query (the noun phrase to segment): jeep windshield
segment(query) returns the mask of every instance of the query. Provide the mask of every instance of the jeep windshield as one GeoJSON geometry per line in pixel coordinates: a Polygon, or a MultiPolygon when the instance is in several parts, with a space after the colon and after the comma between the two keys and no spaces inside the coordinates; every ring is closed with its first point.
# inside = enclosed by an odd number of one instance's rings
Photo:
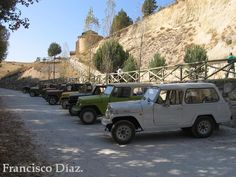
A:
{"type": "Polygon", "coordinates": [[[104,92],[104,95],[110,95],[111,94],[114,87],[115,86],[107,86],[104,92]]]}
{"type": "Polygon", "coordinates": [[[151,87],[153,88],[149,88],[145,93],[143,97],[143,100],[147,100],[151,102],[154,102],[157,95],[160,89],[157,87],[151,87]]]}

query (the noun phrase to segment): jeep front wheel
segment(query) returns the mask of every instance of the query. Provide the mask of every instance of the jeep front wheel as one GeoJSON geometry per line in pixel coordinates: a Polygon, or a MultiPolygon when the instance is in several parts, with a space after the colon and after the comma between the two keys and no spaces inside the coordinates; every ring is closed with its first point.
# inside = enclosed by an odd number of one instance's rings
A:
{"type": "Polygon", "coordinates": [[[50,105],[56,105],[58,101],[59,100],[55,97],[54,96],[47,98],[50,100],[48,101],[50,105]]]}
{"type": "Polygon", "coordinates": [[[35,92],[31,91],[30,94],[31,97],[35,97],[36,96],[35,92]]]}
{"type": "Polygon", "coordinates": [[[61,103],[61,105],[63,109],[67,109],[68,107],[68,101],[66,100],[62,100],[61,103]]]}
{"type": "Polygon", "coordinates": [[[81,121],[83,122],[81,123],[88,124],[92,124],[96,121],[97,117],[97,115],[96,111],[92,108],[86,108],[82,109],[82,110],[79,116],[81,121]]]}
{"type": "Polygon", "coordinates": [[[118,144],[122,145],[127,144],[131,142],[135,135],[135,127],[131,122],[124,120],[123,121],[119,121],[113,125],[111,132],[113,138],[118,144]]]}
{"type": "Polygon", "coordinates": [[[212,118],[205,116],[203,117],[201,117],[196,120],[192,128],[192,132],[194,136],[200,138],[204,138],[208,137],[213,133],[214,127],[214,123],[212,119],[212,118]]]}

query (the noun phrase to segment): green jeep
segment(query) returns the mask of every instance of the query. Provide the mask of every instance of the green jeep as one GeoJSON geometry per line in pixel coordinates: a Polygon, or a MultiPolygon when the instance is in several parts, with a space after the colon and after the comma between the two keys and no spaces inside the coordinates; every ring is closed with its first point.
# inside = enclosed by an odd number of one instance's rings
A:
{"type": "Polygon", "coordinates": [[[89,83],[85,83],[87,84],[81,85],[81,88],[77,91],[70,91],[62,93],[62,94],[59,101],[63,109],[67,109],[69,106],[69,105],[68,101],[70,96],[74,94],[79,94],[81,93],[87,95],[85,94],[90,94],[92,92],[93,88],[93,86],[89,83]]]}
{"type": "Polygon", "coordinates": [[[93,124],[97,119],[97,117],[100,117],[104,115],[108,104],[110,102],[118,102],[123,101],[136,100],[141,99],[147,88],[151,86],[151,84],[137,83],[117,83],[115,84],[108,84],[106,88],[103,95],[96,95],[81,97],[80,96],[78,100],[75,107],[76,111],[78,111],[80,120],[85,124],[93,124]]]}

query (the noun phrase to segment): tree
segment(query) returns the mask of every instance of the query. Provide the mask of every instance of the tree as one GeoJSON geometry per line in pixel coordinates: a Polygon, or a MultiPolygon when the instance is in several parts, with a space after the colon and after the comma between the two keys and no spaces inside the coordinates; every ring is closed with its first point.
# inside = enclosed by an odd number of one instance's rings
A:
{"type": "MultiPolygon", "coordinates": [[[[166,61],[164,57],[163,57],[158,53],[156,53],[153,58],[149,63],[149,68],[154,68],[161,67],[166,65],[166,61]]],[[[161,77],[162,75],[162,73],[160,73],[161,69],[162,68],[159,68],[152,71],[157,74],[157,75],[161,77]]]]}
{"type": "Polygon", "coordinates": [[[84,30],[85,31],[92,30],[94,30],[97,31],[93,28],[99,28],[99,22],[98,18],[96,18],[93,12],[93,8],[91,6],[90,8],[87,15],[85,19],[84,30]]]}
{"type": "Polygon", "coordinates": [[[138,70],[138,66],[136,60],[135,62],[135,58],[131,55],[129,55],[129,57],[124,63],[123,71],[126,72],[138,70]]]}
{"type": "Polygon", "coordinates": [[[201,46],[197,45],[193,45],[189,47],[186,47],[185,51],[184,62],[189,64],[189,71],[187,71],[187,74],[189,74],[190,79],[196,79],[204,73],[204,66],[200,67],[199,68],[199,64],[195,64],[197,63],[206,62],[208,60],[207,51],[201,46]]]}
{"type": "Polygon", "coordinates": [[[0,62],[4,59],[5,59],[7,55],[8,41],[9,37],[9,33],[6,27],[5,27],[8,23],[8,28],[13,31],[17,30],[21,26],[28,28],[29,26],[29,19],[27,18],[21,18],[21,14],[22,14],[18,7],[21,5],[28,7],[30,5],[36,2],[38,2],[38,0],[1,0],[0,3],[0,62]]]}
{"type": "Polygon", "coordinates": [[[156,0],[145,0],[142,6],[142,12],[144,17],[145,17],[153,13],[154,11],[155,13],[155,11],[158,7],[156,3],[156,0]]]}
{"type": "Polygon", "coordinates": [[[48,56],[53,57],[54,58],[53,67],[53,79],[55,79],[55,56],[61,53],[62,49],[61,51],[61,46],[59,44],[55,43],[51,43],[48,49],[48,56]]]}
{"type": "Polygon", "coordinates": [[[124,63],[127,59],[129,56],[129,54],[128,53],[124,51],[123,47],[116,41],[112,40],[105,42],[97,51],[95,54],[93,59],[94,63],[94,64],[99,71],[108,73],[113,72],[117,72],[115,71],[119,68],[123,68],[124,63]]]}
{"type": "Polygon", "coordinates": [[[112,34],[128,26],[133,24],[133,21],[132,20],[122,8],[121,11],[114,17],[111,28],[110,34],[112,34]]]}
{"type": "Polygon", "coordinates": [[[105,36],[108,36],[110,33],[113,19],[115,15],[115,9],[116,5],[114,1],[115,0],[107,0],[106,5],[105,14],[105,18],[103,20],[103,26],[104,24],[103,28],[105,36]]]}
{"type": "Polygon", "coordinates": [[[9,29],[13,31],[16,30],[22,26],[26,28],[30,27],[29,26],[29,19],[27,18],[21,18],[21,10],[18,9],[19,5],[22,5],[27,7],[32,4],[36,2],[38,2],[38,0],[1,0],[0,3],[0,25],[7,24],[9,24],[9,29]]]}
{"type": "Polygon", "coordinates": [[[1,62],[1,61],[5,59],[7,55],[8,41],[9,37],[9,33],[7,29],[3,26],[0,25],[0,64],[1,62]]]}
{"type": "Polygon", "coordinates": [[[51,43],[48,49],[48,56],[53,57],[54,57],[59,54],[60,54],[62,50],[61,51],[61,46],[59,44],[55,43],[51,43]]]}
{"type": "Polygon", "coordinates": [[[149,68],[152,68],[164,66],[166,65],[166,61],[164,57],[163,57],[158,53],[156,53],[153,58],[149,63],[149,68]]]}

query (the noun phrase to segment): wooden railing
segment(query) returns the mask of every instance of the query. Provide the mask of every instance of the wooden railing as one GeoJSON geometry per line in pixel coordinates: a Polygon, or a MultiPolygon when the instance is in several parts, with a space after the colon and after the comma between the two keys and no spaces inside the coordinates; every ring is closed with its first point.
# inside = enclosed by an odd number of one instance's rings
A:
{"type": "Polygon", "coordinates": [[[178,82],[182,82],[191,80],[193,81],[198,80],[219,79],[223,79],[227,78],[227,73],[230,78],[235,78],[236,74],[234,70],[230,70],[231,64],[225,59],[221,59],[219,60],[213,60],[205,62],[192,63],[188,64],[182,64],[166,66],[148,69],[145,69],[127,72],[117,73],[104,74],[93,76],[89,79],[95,83],[107,83],[130,82],[153,82],[157,83],[178,82]]]}

